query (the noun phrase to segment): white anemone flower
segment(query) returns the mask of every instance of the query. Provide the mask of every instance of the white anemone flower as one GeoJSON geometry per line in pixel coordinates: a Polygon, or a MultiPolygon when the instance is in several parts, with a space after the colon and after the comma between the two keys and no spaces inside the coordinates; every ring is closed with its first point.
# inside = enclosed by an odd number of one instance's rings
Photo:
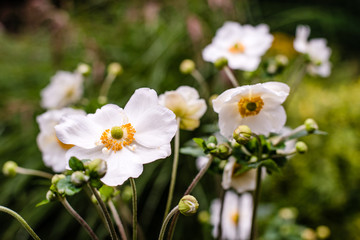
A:
{"type": "Polygon", "coordinates": [[[310,34],[310,30],[309,26],[299,25],[296,30],[296,37],[294,41],[294,46],[295,50],[301,53],[306,54],[309,58],[311,63],[308,66],[308,72],[313,75],[318,75],[324,77],[328,77],[331,72],[331,64],[329,60],[331,53],[331,48],[327,47],[327,43],[326,39],[322,38],[315,38],[308,41],[308,38],[310,34]]]}
{"type": "Polygon", "coordinates": [[[213,39],[211,44],[206,47],[202,53],[204,61],[215,62],[218,58],[225,57],[228,61],[229,68],[248,71],[252,71],[256,70],[261,60],[261,58],[271,46],[274,37],[269,32],[269,27],[265,24],[261,24],[257,26],[243,25],[243,26],[236,22],[226,22],[221,28],[217,30],[216,35],[213,39]]]}
{"type": "Polygon", "coordinates": [[[58,137],[63,143],[76,145],[73,148],[69,149],[66,155],[68,158],[74,156],[80,159],[95,159],[99,158],[107,161],[107,174],[100,180],[110,186],[115,186],[120,185],[130,177],[135,178],[139,177],[143,170],[143,164],[149,163],[159,159],[165,158],[171,154],[171,149],[170,142],[177,130],[177,126],[174,113],[158,103],[158,96],[154,90],[146,88],[137,89],[126,105],[124,109],[112,104],[108,104],[99,109],[93,114],[89,114],[85,116],[74,115],[63,118],[61,123],[56,126],[56,132],[58,137]]]}
{"type": "Polygon", "coordinates": [[[236,163],[236,159],[234,157],[230,157],[228,162],[225,166],[224,171],[222,177],[222,187],[226,190],[230,188],[231,188],[235,189],[238,193],[242,193],[246,191],[254,190],[256,186],[256,176],[257,170],[255,169],[251,169],[239,175],[234,175],[235,173],[241,166],[240,164],[236,163]]]}
{"type": "Polygon", "coordinates": [[[235,129],[240,125],[248,125],[253,133],[267,135],[271,132],[278,133],[282,128],[286,121],[286,114],[284,109],[281,105],[288,96],[290,89],[286,84],[278,82],[267,82],[267,83],[243,86],[227,90],[213,100],[213,110],[219,114],[219,123],[220,133],[227,138],[231,138],[235,129]]]}
{"type": "MultiPolygon", "coordinates": [[[[231,191],[227,191],[225,195],[222,216],[221,215],[222,229],[222,234],[221,239],[238,240],[248,240],[250,236],[251,230],[251,226],[253,206],[253,199],[251,193],[244,193],[239,196],[235,193],[231,191]]],[[[213,225],[213,229],[212,233],[215,238],[218,236],[218,228],[220,221],[220,216],[221,202],[219,199],[215,199],[211,204],[210,213],[211,211],[211,224],[213,225]]]]}
{"type": "Polygon", "coordinates": [[[50,84],[41,91],[41,107],[48,109],[59,109],[70,105],[77,102],[81,99],[84,90],[83,87],[83,76],[79,73],[75,73],[64,71],[58,71],[51,79],[50,84]]]}
{"type": "Polygon", "coordinates": [[[37,137],[37,142],[38,146],[42,153],[42,157],[45,165],[48,167],[52,168],[54,172],[61,172],[65,170],[67,163],[67,159],[65,155],[68,149],[70,149],[74,145],[65,144],[60,141],[56,136],[55,127],[60,121],[63,116],[72,115],[86,115],[85,111],[81,110],[77,110],[70,108],[64,108],[59,110],[50,110],[38,116],[36,119],[40,129],[40,132],[37,137]]]}
{"type": "Polygon", "coordinates": [[[197,90],[191,87],[187,86],[181,86],[174,91],[168,91],[163,94],[159,96],[159,102],[164,106],[173,111],[178,118],[180,118],[180,128],[186,130],[193,130],[198,127],[200,123],[199,119],[203,116],[206,111],[207,107],[204,99],[200,99],[197,90]]]}

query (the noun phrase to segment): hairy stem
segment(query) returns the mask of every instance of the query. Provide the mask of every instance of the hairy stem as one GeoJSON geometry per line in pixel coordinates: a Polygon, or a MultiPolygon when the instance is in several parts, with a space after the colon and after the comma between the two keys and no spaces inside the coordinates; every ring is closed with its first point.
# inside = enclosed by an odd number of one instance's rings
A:
{"type": "Polygon", "coordinates": [[[226,66],[222,69],[224,69],[224,71],[228,77],[231,82],[233,86],[234,87],[238,87],[239,85],[234,75],[228,66],[226,66]]]}
{"type": "Polygon", "coordinates": [[[120,217],[113,202],[110,199],[107,204],[108,204],[109,207],[114,219],[120,233],[121,237],[123,240],[127,240],[127,236],[123,225],[121,221],[120,217]]]}
{"type": "Polygon", "coordinates": [[[133,178],[129,178],[132,190],[132,202],[133,220],[133,240],[136,240],[137,238],[137,194],[135,182],[133,178]]]}
{"type": "Polygon", "coordinates": [[[16,170],[16,172],[20,174],[36,176],[45,178],[49,179],[52,179],[53,175],[49,173],[37,170],[30,169],[19,167],[17,167],[16,170]]]}
{"type": "Polygon", "coordinates": [[[177,206],[175,207],[174,207],[166,217],[164,221],[163,222],[159,236],[158,240],[162,240],[164,236],[166,229],[166,227],[172,216],[174,216],[178,211],[178,206],[177,206]]]}

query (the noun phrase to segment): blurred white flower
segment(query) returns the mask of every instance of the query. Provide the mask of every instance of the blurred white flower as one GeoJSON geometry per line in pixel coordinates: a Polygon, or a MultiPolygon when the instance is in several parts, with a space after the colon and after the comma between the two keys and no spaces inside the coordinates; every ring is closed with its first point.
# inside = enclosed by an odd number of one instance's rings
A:
{"type": "Polygon", "coordinates": [[[225,166],[224,171],[222,177],[222,187],[226,190],[230,188],[231,188],[235,189],[238,193],[242,193],[246,191],[253,190],[255,189],[256,185],[256,176],[257,170],[255,169],[251,169],[239,175],[234,174],[241,168],[240,164],[236,163],[236,159],[234,157],[230,157],[228,162],[225,166]]]}
{"type": "Polygon", "coordinates": [[[227,138],[231,138],[235,129],[240,125],[248,125],[253,133],[267,135],[271,132],[278,133],[286,122],[286,114],[284,109],[281,105],[288,96],[290,89],[286,84],[278,82],[267,82],[267,83],[243,86],[227,90],[213,100],[213,110],[219,114],[219,123],[220,133],[227,138]]]}
{"type": "Polygon", "coordinates": [[[71,104],[75,103],[80,100],[83,94],[83,76],[79,73],[75,73],[64,71],[58,71],[51,79],[50,84],[41,91],[41,107],[48,109],[59,109],[70,105],[71,104]]]}
{"type": "Polygon", "coordinates": [[[261,60],[261,58],[271,46],[274,37],[269,32],[269,27],[265,24],[261,24],[257,26],[245,25],[241,26],[238,22],[226,22],[221,28],[217,30],[216,35],[213,39],[211,44],[206,47],[202,53],[204,61],[215,62],[218,58],[225,57],[228,61],[229,68],[248,71],[252,71],[256,70],[261,60]]]}
{"type": "Polygon", "coordinates": [[[209,159],[209,157],[205,156],[199,156],[198,158],[197,156],[196,162],[196,166],[199,171],[208,163],[209,159]]]}
{"type": "MultiPolygon", "coordinates": [[[[251,193],[244,193],[240,196],[231,191],[227,191],[225,194],[222,216],[222,234],[221,239],[238,240],[248,240],[250,236],[251,229],[251,225],[253,206],[253,199],[251,193]]],[[[219,199],[215,199],[211,204],[210,213],[211,211],[211,224],[213,225],[213,229],[212,233],[215,238],[218,236],[218,227],[220,220],[220,216],[221,202],[219,199]]]]}
{"type": "Polygon", "coordinates": [[[175,114],[180,120],[180,128],[186,130],[193,130],[198,127],[200,123],[200,119],[206,111],[207,107],[204,99],[199,99],[199,95],[196,89],[188,86],[182,86],[173,91],[168,91],[163,94],[159,96],[159,100],[160,104],[166,107],[175,113],[175,114]]]}
{"type": "Polygon", "coordinates": [[[143,172],[143,164],[149,163],[159,159],[165,158],[171,154],[170,142],[175,134],[177,127],[174,113],[169,110],[158,103],[158,96],[154,90],[146,88],[135,90],[135,92],[126,105],[124,109],[112,104],[108,104],[99,109],[93,114],[89,114],[85,116],[74,115],[63,118],[61,123],[55,127],[58,138],[64,143],[76,145],[73,148],[69,149],[66,155],[68,158],[74,156],[83,159],[94,159],[99,158],[107,161],[107,173],[101,180],[106,184],[110,186],[120,185],[130,177],[136,178],[143,172]]]}
{"type": "Polygon", "coordinates": [[[295,50],[301,53],[306,54],[309,58],[311,63],[309,64],[307,69],[310,74],[314,75],[318,75],[324,77],[329,77],[331,70],[331,64],[329,60],[331,53],[331,48],[327,47],[327,43],[326,39],[322,38],[315,38],[308,41],[308,38],[310,34],[310,30],[309,26],[299,25],[296,30],[296,37],[294,41],[294,46],[295,50]]]}
{"type": "Polygon", "coordinates": [[[57,138],[55,130],[55,126],[59,123],[62,117],[68,115],[87,115],[83,110],[77,110],[70,108],[64,108],[59,110],[50,110],[40,115],[36,119],[40,129],[40,132],[37,137],[37,142],[38,146],[42,153],[43,160],[45,165],[53,169],[54,172],[60,172],[64,171],[68,160],[65,156],[67,150],[74,146],[72,145],[64,144],[57,138]]]}

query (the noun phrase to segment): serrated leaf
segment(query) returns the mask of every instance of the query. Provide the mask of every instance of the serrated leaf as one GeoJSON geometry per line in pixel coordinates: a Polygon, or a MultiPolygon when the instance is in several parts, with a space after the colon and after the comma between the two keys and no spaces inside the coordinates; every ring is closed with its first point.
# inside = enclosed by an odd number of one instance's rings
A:
{"type": "Polygon", "coordinates": [[[184,147],[180,149],[180,153],[183,154],[193,156],[193,157],[204,156],[203,150],[199,148],[188,147],[184,147]]]}
{"type": "Polygon", "coordinates": [[[56,183],[56,187],[59,193],[64,193],[69,196],[75,195],[77,193],[81,191],[81,188],[75,186],[71,181],[71,176],[66,176],[66,178],[61,179],[56,183]]]}
{"type": "Polygon", "coordinates": [[[69,164],[70,168],[74,171],[83,171],[85,170],[84,165],[82,161],[75,157],[71,157],[69,160],[69,164]]]}
{"type": "Polygon", "coordinates": [[[38,207],[49,203],[50,201],[46,199],[43,200],[37,204],[36,203],[36,207],[38,207]]]}

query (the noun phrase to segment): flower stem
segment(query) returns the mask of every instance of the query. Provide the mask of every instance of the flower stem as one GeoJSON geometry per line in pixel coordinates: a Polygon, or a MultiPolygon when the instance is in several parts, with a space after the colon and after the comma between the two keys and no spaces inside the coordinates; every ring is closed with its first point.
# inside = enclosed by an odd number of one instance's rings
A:
{"type": "MultiPolygon", "coordinates": [[[[191,183],[187,189],[184,194],[184,196],[190,194],[191,192],[210,166],[213,160],[213,156],[211,154],[206,165],[200,170],[191,183]]],[[[177,211],[174,216],[170,224],[168,235],[168,238],[166,239],[172,239],[177,221],[177,219],[179,214],[177,211]]]]}
{"type": "Polygon", "coordinates": [[[130,184],[131,184],[132,192],[132,202],[133,220],[133,240],[136,240],[137,238],[137,194],[135,182],[133,178],[129,178],[130,184]]]}
{"type": "Polygon", "coordinates": [[[111,238],[112,239],[118,239],[118,237],[115,230],[114,226],[110,217],[110,215],[105,204],[102,200],[99,194],[96,189],[89,184],[88,185],[97,200],[99,204],[106,221],[107,225],[111,238]]]}
{"type": "Polygon", "coordinates": [[[77,220],[88,233],[93,240],[98,240],[98,238],[91,228],[86,222],[71,206],[66,199],[67,198],[59,198],[59,200],[63,205],[68,212],[77,220]]]}
{"type": "Polygon", "coordinates": [[[99,98],[107,98],[108,92],[112,84],[116,77],[116,75],[112,74],[108,74],[105,79],[103,85],[101,87],[100,91],[99,98]]]}
{"type": "Polygon", "coordinates": [[[218,230],[218,234],[217,239],[220,240],[221,240],[222,236],[222,219],[224,218],[222,218],[224,206],[225,194],[226,194],[225,190],[222,189],[221,194],[221,202],[219,216],[220,222],[219,220],[218,230]]]}
{"type": "Polygon", "coordinates": [[[54,176],[53,175],[49,173],[37,170],[30,169],[19,167],[17,167],[16,170],[16,172],[20,174],[36,176],[45,178],[50,179],[54,176]]]}
{"type": "Polygon", "coordinates": [[[174,148],[174,156],[172,170],[171,176],[171,180],[170,184],[168,197],[165,211],[164,215],[164,219],[166,218],[170,210],[172,200],[173,196],[176,179],[177,170],[179,157],[180,136],[180,131],[179,127],[180,123],[180,118],[177,118],[177,130],[175,135],[174,148]]]}
{"type": "Polygon", "coordinates": [[[238,87],[239,85],[234,75],[228,66],[226,66],[223,68],[226,74],[234,87],[238,87]]]}
{"type": "Polygon", "coordinates": [[[36,240],[40,240],[40,238],[38,236],[28,224],[19,214],[12,210],[6,207],[2,206],[0,206],[0,211],[4,212],[14,217],[27,231],[32,237],[32,238],[36,240]]]}
{"type": "Polygon", "coordinates": [[[178,206],[177,206],[175,207],[174,207],[166,217],[164,221],[163,222],[159,236],[158,240],[162,240],[164,236],[166,228],[166,227],[172,216],[174,216],[178,211],[178,206]]]}
{"type": "Polygon", "coordinates": [[[200,86],[203,93],[206,99],[207,98],[208,98],[210,94],[209,88],[204,78],[201,74],[196,68],[191,74],[198,83],[200,86]]]}
{"type": "Polygon", "coordinates": [[[124,227],[122,223],[119,215],[114,204],[110,199],[107,204],[108,204],[109,207],[114,219],[120,233],[121,237],[123,240],[127,240],[126,232],[125,231],[124,227]]]}

